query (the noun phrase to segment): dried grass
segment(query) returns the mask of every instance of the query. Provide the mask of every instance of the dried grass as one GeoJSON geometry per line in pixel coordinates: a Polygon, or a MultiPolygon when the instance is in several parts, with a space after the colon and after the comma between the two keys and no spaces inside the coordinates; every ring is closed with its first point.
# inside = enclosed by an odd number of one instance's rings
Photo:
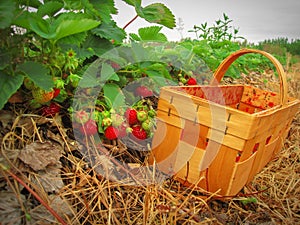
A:
{"type": "MultiPolygon", "coordinates": [[[[69,224],[223,224],[300,224],[300,151],[299,147],[300,127],[300,113],[297,113],[287,139],[277,158],[270,162],[254,179],[250,184],[243,188],[240,194],[231,198],[219,198],[215,193],[205,193],[201,190],[184,188],[179,182],[169,179],[160,184],[144,185],[131,185],[109,180],[98,174],[95,169],[86,162],[78,150],[82,147],[68,137],[68,129],[64,127],[60,117],[49,119],[24,114],[11,118],[13,122],[9,131],[1,137],[1,164],[4,164],[25,181],[33,189],[69,224]],[[38,174],[18,159],[19,152],[28,144],[35,141],[45,142],[45,132],[50,140],[60,144],[64,150],[64,155],[60,160],[63,165],[61,175],[56,179],[62,179],[64,186],[51,193],[45,191],[41,182],[33,182],[33,177],[38,180],[38,174]],[[46,131],[40,128],[46,126],[46,131]],[[52,133],[53,128],[57,133],[52,133]]],[[[1,192],[11,191],[16,197],[11,206],[8,202],[0,202],[0,208],[16,207],[16,201],[19,205],[19,209],[14,214],[10,214],[11,222],[22,221],[15,224],[58,224],[52,216],[29,194],[2,169],[0,176],[1,192]]],[[[267,88],[274,88],[277,84],[273,74],[266,73],[262,79],[260,75],[253,74],[250,80],[247,76],[236,82],[243,82],[258,86],[264,84],[263,80],[268,79],[267,88]]],[[[299,98],[300,67],[291,68],[288,77],[290,90],[289,95],[299,98]]],[[[121,168],[126,170],[130,176],[138,176],[137,169],[126,168],[121,168]]],[[[97,149],[91,139],[89,145],[92,150],[97,149]]],[[[12,211],[7,210],[1,214],[6,215],[12,211]]],[[[4,224],[9,224],[6,219],[4,224]]],[[[150,177],[153,172],[149,171],[150,177]]]]}

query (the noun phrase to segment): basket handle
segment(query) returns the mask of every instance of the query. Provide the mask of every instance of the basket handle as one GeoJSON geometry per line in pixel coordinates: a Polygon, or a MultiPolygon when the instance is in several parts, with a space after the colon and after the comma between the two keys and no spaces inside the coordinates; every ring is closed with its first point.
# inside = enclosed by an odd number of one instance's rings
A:
{"type": "Polygon", "coordinates": [[[245,49],[247,48],[236,51],[223,60],[221,64],[219,65],[214,74],[214,78],[212,80],[210,84],[213,85],[218,85],[221,80],[232,63],[239,57],[245,54],[252,53],[257,53],[262,55],[269,59],[274,65],[278,74],[279,74],[280,86],[280,102],[281,106],[285,105],[287,102],[287,97],[288,99],[287,92],[288,89],[287,84],[286,75],[283,68],[281,64],[275,57],[268,53],[267,52],[255,49],[245,49]]]}

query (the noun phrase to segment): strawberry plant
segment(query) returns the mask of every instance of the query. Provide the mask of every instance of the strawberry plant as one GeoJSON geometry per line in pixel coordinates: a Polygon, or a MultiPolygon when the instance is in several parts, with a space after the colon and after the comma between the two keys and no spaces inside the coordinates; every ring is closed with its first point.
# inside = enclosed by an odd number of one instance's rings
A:
{"type": "MultiPolygon", "coordinates": [[[[76,88],[87,65],[94,61],[98,57],[108,50],[122,43],[126,36],[124,29],[118,27],[111,16],[118,13],[113,0],[107,1],[83,1],[78,0],[72,1],[68,0],[46,1],[30,1],[14,0],[0,2],[0,11],[1,15],[0,24],[0,55],[1,59],[0,66],[0,83],[1,90],[0,105],[0,109],[4,107],[9,98],[23,86],[27,86],[28,80],[37,88],[49,92],[55,88],[59,88],[61,92],[56,100],[61,102],[66,99],[68,91],[62,90],[76,88]]],[[[142,7],[141,2],[137,0],[131,1],[124,0],[124,2],[134,7],[138,17],[140,17],[151,23],[156,23],[171,28],[175,26],[174,16],[168,8],[164,5],[159,3],[155,3],[142,7]]]]}

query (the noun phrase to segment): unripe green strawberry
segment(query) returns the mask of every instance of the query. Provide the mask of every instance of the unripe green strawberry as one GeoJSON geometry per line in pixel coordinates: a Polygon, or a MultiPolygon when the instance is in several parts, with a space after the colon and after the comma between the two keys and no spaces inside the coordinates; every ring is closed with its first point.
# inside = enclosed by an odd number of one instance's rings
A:
{"type": "Polygon", "coordinates": [[[103,128],[104,127],[108,127],[108,126],[112,125],[112,119],[107,117],[105,118],[103,118],[102,123],[103,128]]]}
{"type": "Polygon", "coordinates": [[[78,123],[82,123],[82,124],[86,123],[89,119],[90,118],[90,114],[87,112],[83,110],[80,110],[76,112],[74,116],[74,120],[78,123]]]}
{"type": "Polygon", "coordinates": [[[116,113],[112,113],[111,116],[112,121],[112,125],[117,127],[121,125],[124,121],[124,119],[120,114],[116,113]]]}
{"type": "Polygon", "coordinates": [[[59,78],[56,77],[52,80],[54,80],[54,84],[57,89],[63,89],[65,85],[65,81],[59,78]]]}
{"type": "Polygon", "coordinates": [[[154,118],[156,115],[156,111],[153,109],[152,109],[148,111],[148,116],[152,118],[154,118]]]}
{"type": "Polygon", "coordinates": [[[153,126],[153,122],[150,120],[148,119],[143,122],[142,123],[142,127],[145,131],[149,132],[153,126]]]}
{"type": "Polygon", "coordinates": [[[32,93],[34,100],[38,103],[42,103],[40,104],[48,102],[53,98],[54,94],[53,90],[49,92],[46,91],[42,89],[38,88],[34,88],[32,91],[32,93]]]}
{"type": "Polygon", "coordinates": [[[137,114],[137,119],[141,122],[145,121],[148,117],[148,116],[147,112],[142,110],[143,111],[138,111],[137,114]]]}
{"type": "Polygon", "coordinates": [[[179,79],[181,83],[182,82],[184,84],[188,83],[186,82],[188,81],[184,78],[182,77],[179,79]]]}
{"type": "Polygon", "coordinates": [[[23,83],[26,88],[26,89],[31,90],[33,90],[35,86],[33,81],[30,79],[26,77],[23,82],[23,83]]]}
{"type": "Polygon", "coordinates": [[[109,118],[111,114],[109,113],[111,112],[104,110],[106,111],[102,111],[101,113],[104,118],[109,118]]]}

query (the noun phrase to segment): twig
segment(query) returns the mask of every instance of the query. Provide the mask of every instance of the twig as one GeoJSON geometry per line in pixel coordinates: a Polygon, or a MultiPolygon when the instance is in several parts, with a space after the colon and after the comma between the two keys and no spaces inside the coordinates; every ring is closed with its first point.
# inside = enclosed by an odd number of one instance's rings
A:
{"type": "Polygon", "coordinates": [[[132,22],[134,22],[138,17],[138,15],[137,15],[127,23],[123,28],[124,31],[132,22]]]}

